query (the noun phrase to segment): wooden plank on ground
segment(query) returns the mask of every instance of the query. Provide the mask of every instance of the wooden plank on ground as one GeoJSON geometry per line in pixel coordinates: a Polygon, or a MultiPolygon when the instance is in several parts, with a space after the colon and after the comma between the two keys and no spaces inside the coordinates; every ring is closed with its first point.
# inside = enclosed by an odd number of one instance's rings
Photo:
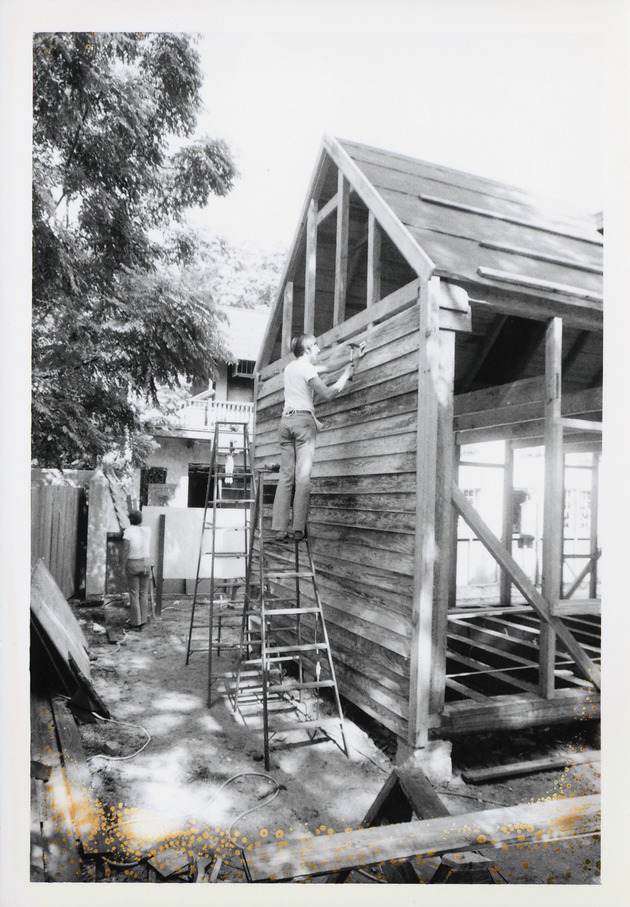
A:
{"type": "Polygon", "coordinates": [[[253,881],[285,881],[326,874],[339,870],[376,864],[413,857],[500,847],[504,845],[557,842],[578,836],[598,834],[601,829],[601,808],[599,795],[585,796],[516,805],[497,809],[370,828],[332,835],[316,836],[262,846],[246,854],[248,870],[253,881]]]}
{"type": "Polygon", "coordinates": [[[545,771],[564,768],[569,769],[575,765],[598,763],[601,761],[601,752],[594,750],[585,750],[578,752],[570,752],[560,753],[534,760],[522,761],[501,765],[463,771],[462,778],[467,783],[477,784],[504,778],[513,777],[545,771]]]}
{"type": "Polygon", "coordinates": [[[65,664],[69,664],[69,658],[72,657],[85,676],[89,677],[90,669],[88,643],[69,605],[43,561],[39,560],[35,565],[31,574],[31,610],[54,648],[65,664]]]}
{"type": "Polygon", "coordinates": [[[50,768],[49,780],[45,781],[33,777],[32,788],[37,791],[32,803],[31,842],[31,880],[51,882],[83,882],[80,854],[75,838],[66,790],[54,720],[50,704],[45,698],[33,696],[31,703],[31,758],[50,768]]]}
{"type": "Polygon", "coordinates": [[[107,845],[105,831],[106,819],[102,804],[96,796],[92,787],[92,780],[75,719],[65,703],[58,698],[52,701],[53,712],[59,744],[70,812],[74,827],[76,840],[80,843],[84,854],[104,854],[111,851],[111,847],[107,845]]]}

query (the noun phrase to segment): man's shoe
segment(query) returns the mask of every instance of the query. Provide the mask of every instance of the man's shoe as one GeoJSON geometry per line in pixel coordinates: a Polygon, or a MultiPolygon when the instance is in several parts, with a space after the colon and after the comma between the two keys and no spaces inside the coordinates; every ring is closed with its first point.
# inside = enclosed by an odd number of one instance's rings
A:
{"type": "Polygon", "coordinates": [[[303,531],[296,531],[293,533],[293,537],[294,541],[298,542],[304,540],[305,536],[305,532],[303,531]]]}
{"type": "Polygon", "coordinates": [[[276,532],[273,536],[273,541],[278,542],[283,542],[288,540],[289,536],[288,532],[276,532]]]}

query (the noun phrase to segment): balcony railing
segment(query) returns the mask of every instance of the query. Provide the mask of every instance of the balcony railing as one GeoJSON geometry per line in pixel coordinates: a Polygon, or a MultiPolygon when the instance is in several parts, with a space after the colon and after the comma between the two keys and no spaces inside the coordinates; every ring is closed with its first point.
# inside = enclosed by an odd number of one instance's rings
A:
{"type": "Polygon", "coordinates": [[[216,422],[228,421],[240,424],[247,423],[252,430],[253,426],[254,412],[254,403],[235,401],[193,400],[184,405],[179,412],[179,429],[190,431],[212,431],[216,422]]]}

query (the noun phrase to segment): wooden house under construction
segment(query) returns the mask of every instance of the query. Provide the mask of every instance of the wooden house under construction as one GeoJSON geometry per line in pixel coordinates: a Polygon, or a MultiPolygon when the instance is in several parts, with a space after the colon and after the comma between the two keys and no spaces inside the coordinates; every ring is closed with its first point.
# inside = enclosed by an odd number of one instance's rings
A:
{"type": "Polygon", "coordinates": [[[290,337],[302,332],[314,332],[324,353],[342,341],[368,342],[350,388],[332,402],[318,404],[319,432],[314,468],[309,530],[341,694],[416,749],[433,739],[462,733],[549,724],[599,716],[600,609],[594,581],[589,598],[578,600],[562,585],[564,457],[573,450],[592,452],[593,482],[590,555],[582,574],[594,576],[599,552],[595,512],[602,411],[602,233],[596,219],[556,213],[522,190],[385,151],[325,136],[257,364],[255,454],[258,467],[279,462],[277,432],[283,401],[282,370],[291,358],[290,337]],[[541,578],[531,579],[512,552],[512,465],[515,449],[544,446],[544,522],[541,578]],[[489,528],[457,483],[461,446],[491,440],[506,441],[498,493],[503,497],[504,526],[499,534],[489,528]],[[458,604],[456,593],[456,523],[461,517],[500,566],[501,584],[495,600],[477,608],[458,604]]]}

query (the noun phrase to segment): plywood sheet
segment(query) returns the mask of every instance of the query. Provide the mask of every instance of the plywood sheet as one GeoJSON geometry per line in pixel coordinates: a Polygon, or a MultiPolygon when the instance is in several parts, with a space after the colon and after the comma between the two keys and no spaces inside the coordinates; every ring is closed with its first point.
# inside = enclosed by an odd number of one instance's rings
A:
{"type": "Polygon", "coordinates": [[[71,658],[85,677],[90,677],[89,649],[87,641],[70,607],[44,562],[40,559],[34,566],[31,576],[31,610],[38,621],[51,644],[66,665],[68,666],[71,658]]]}

